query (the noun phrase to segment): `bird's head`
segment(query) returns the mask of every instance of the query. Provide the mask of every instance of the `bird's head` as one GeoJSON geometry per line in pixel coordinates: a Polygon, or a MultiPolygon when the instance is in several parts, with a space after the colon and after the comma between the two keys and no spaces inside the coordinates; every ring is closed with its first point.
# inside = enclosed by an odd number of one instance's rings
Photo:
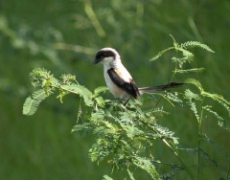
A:
{"type": "Polygon", "coordinates": [[[112,48],[106,47],[108,48],[103,48],[96,53],[96,58],[95,56],[94,64],[96,64],[100,62],[104,64],[105,65],[112,65],[118,63],[116,62],[120,62],[120,56],[116,50],[112,48]]]}

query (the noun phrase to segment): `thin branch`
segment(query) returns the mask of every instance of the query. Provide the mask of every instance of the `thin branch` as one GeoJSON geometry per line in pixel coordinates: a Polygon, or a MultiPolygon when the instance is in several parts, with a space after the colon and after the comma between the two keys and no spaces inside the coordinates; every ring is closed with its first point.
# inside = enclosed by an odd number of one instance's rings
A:
{"type": "Polygon", "coordinates": [[[92,24],[96,30],[97,34],[102,38],[106,36],[106,34],[99,21],[97,18],[97,17],[92,7],[91,1],[89,0],[85,0],[85,11],[89,18],[92,24]]]}
{"type": "Polygon", "coordinates": [[[96,50],[92,49],[93,48],[84,47],[79,45],[75,45],[63,43],[55,43],[54,45],[56,49],[63,50],[74,51],[82,53],[89,55],[94,55],[96,50]]]}
{"type": "Polygon", "coordinates": [[[172,146],[171,145],[166,139],[162,139],[162,140],[165,144],[166,145],[170,148],[171,152],[172,151],[182,164],[185,169],[189,175],[191,179],[194,179],[193,175],[189,169],[181,156],[180,156],[178,151],[172,146]]]}

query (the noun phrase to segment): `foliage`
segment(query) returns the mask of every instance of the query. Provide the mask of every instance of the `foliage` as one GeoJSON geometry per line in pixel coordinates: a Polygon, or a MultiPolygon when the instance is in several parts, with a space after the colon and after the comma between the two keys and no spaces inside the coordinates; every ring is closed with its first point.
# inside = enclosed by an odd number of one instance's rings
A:
{"type": "MultiPolygon", "coordinates": [[[[33,115],[37,110],[41,102],[56,91],[58,92],[57,98],[62,102],[64,97],[69,94],[79,95],[80,99],[79,108],[77,119],[77,124],[73,127],[72,132],[80,132],[84,134],[88,134],[94,137],[94,141],[89,151],[89,156],[91,161],[99,163],[106,162],[112,167],[112,172],[117,171],[126,171],[129,179],[134,180],[137,174],[135,169],[141,169],[148,174],[151,179],[167,179],[171,178],[181,171],[185,171],[190,178],[194,179],[195,176],[199,177],[202,165],[199,160],[203,158],[214,166],[215,164],[208,152],[201,147],[202,140],[210,138],[202,130],[202,125],[206,117],[210,114],[214,116],[217,120],[217,124],[222,128],[229,130],[229,122],[212,107],[210,100],[214,101],[216,104],[220,104],[227,112],[230,116],[230,103],[220,95],[210,93],[204,90],[200,82],[193,78],[185,79],[185,86],[186,90],[183,92],[164,92],[160,94],[151,94],[148,96],[158,95],[166,100],[176,108],[176,105],[183,105],[185,109],[188,106],[193,113],[198,125],[198,132],[197,147],[192,150],[196,152],[198,161],[192,165],[188,165],[181,154],[181,151],[185,152],[189,152],[188,148],[180,148],[179,143],[179,138],[175,136],[175,133],[160,125],[160,116],[167,113],[161,108],[156,106],[146,109],[140,101],[130,101],[125,107],[121,101],[117,101],[104,99],[102,94],[108,89],[105,87],[98,87],[92,92],[78,82],[74,76],[68,74],[63,76],[59,79],[55,78],[48,70],[37,68],[31,72],[32,84],[37,90],[30,96],[26,100],[23,107],[23,114],[28,115],[33,115]],[[166,164],[151,150],[157,143],[161,144],[162,148],[167,148],[171,150],[172,154],[178,160],[167,165],[169,167],[168,172],[163,173],[160,167],[166,164]],[[194,175],[194,167],[198,169],[194,175]]],[[[182,69],[184,65],[193,61],[194,57],[193,53],[187,49],[196,47],[201,48],[210,52],[214,52],[208,46],[199,42],[193,41],[186,42],[179,45],[171,35],[173,42],[173,46],[162,51],[150,60],[156,60],[170,50],[178,51],[182,53],[181,57],[176,56],[171,58],[175,64],[175,68],[173,72],[173,78],[178,75],[186,73],[197,72],[201,72],[203,68],[182,69]]],[[[111,180],[112,178],[105,174],[103,180],[111,180]]],[[[90,8],[87,10],[90,15],[90,8]]]]}
{"type": "MultiPolygon", "coordinates": [[[[152,63],[145,60],[155,55],[160,50],[171,45],[167,35],[171,33],[176,37],[177,42],[188,40],[204,42],[214,49],[216,53],[205,53],[197,48],[189,49],[195,53],[195,61],[191,64],[186,64],[183,69],[206,67],[200,74],[193,73],[177,74],[175,81],[181,81],[191,76],[201,82],[203,89],[223,95],[226,99],[230,99],[228,80],[230,76],[229,72],[230,44],[229,28],[230,24],[230,1],[196,1],[180,0],[176,3],[172,1],[152,0],[140,1],[106,0],[96,1],[92,0],[88,1],[42,0],[38,3],[26,0],[18,1],[0,1],[1,12],[0,17],[0,73],[0,116],[0,157],[1,161],[0,172],[0,179],[14,180],[47,179],[101,179],[101,174],[106,174],[116,179],[121,179],[127,171],[110,174],[109,165],[105,161],[99,165],[91,162],[87,155],[93,136],[82,136],[77,133],[70,134],[69,130],[76,122],[76,113],[80,112],[84,113],[84,107],[77,109],[78,101],[84,101],[76,95],[69,95],[63,99],[65,104],[61,106],[55,97],[58,91],[42,102],[36,114],[32,116],[21,115],[22,105],[25,99],[34,89],[29,83],[29,74],[35,67],[44,67],[57,77],[64,73],[68,73],[76,75],[78,82],[92,91],[98,86],[105,85],[99,66],[93,68],[92,61],[96,50],[106,46],[111,46],[118,50],[124,63],[132,74],[139,86],[163,84],[169,82],[173,68],[173,63],[170,59],[171,51],[162,56],[160,60],[152,63]],[[99,27],[94,23],[95,17],[105,34],[105,38],[99,34],[99,27]],[[86,10],[86,6],[91,6],[93,14],[86,10]]],[[[163,96],[144,96],[141,100],[143,104],[142,108],[158,106],[161,111],[157,115],[158,123],[174,132],[179,139],[181,153],[188,165],[197,164],[197,128],[192,112],[186,111],[186,103],[173,108],[163,96]]],[[[217,164],[218,168],[211,166],[201,159],[201,174],[200,179],[226,179],[226,173],[229,167],[229,132],[217,126],[214,116],[210,115],[204,118],[202,129],[205,133],[202,137],[202,147],[217,164]]],[[[156,144],[150,151],[164,163],[158,171],[166,178],[168,174],[175,174],[175,179],[188,179],[187,174],[176,167],[172,168],[167,165],[175,160],[175,156],[160,144],[156,144]]],[[[209,101],[212,108],[228,122],[229,118],[224,109],[213,101],[209,101]]],[[[136,169],[135,179],[147,179],[144,173],[136,169]]],[[[178,95],[173,90],[169,97],[178,95]]],[[[112,96],[108,93],[104,97],[112,96]]],[[[193,92],[197,93],[195,87],[193,92]]]]}

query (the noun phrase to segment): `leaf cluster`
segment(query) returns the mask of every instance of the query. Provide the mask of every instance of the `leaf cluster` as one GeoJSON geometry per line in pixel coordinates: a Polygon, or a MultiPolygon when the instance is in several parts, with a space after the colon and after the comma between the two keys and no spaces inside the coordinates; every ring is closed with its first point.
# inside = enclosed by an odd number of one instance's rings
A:
{"type": "Polygon", "coordinates": [[[164,140],[171,144],[177,144],[178,142],[173,132],[164,127],[162,127],[156,123],[155,113],[158,113],[156,109],[146,112],[141,110],[141,107],[139,103],[134,101],[128,106],[124,107],[122,103],[110,101],[105,107],[98,107],[95,109],[90,109],[90,112],[87,112],[88,116],[84,117],[84,123],[75,125],[72,131],[86,132],[92,134],[95,138],[95,142],[89,151],[89,155],[92,161],[99,163],[106,160],[110,164],[111,164],[114,170],[127,169],[131,172],[131,169],[135,167],[142,169],[148,173],[153,179],[159,179],[159,175],[153,163],[155,157],[149,158],[146,157],[146,150],[151,148],[154,145],[154,141],[162,141],[164,140]]]}
{"type": "MultiPolygon", "coordinates": [[[[217,118],[218,122],[218,125],[227,129],[229,129],[229,123],[226,122],[223,117],[213,110],[212,105],[206,104],[205,103],[208,99],[211,100],[215,101],[216,103],[221,105],[227,112],[230,117],[230,102],[226,100],[223,96],[205,91],[199,81],[193,78],[185,79],[185,83],[188,84],[195,86],[198,91],[199,92],[194,92],[193,88],[187,89],[185,90],[184,94],[184,98],[197,119],[199,121],[204,118],[200,116],[201,113],[204,117],[203,113],[204,111],[213,115],[217,118]],[[197,108],[200,108],[200,111],[198,112],[197,108]],[[202,105],[200,107],[196,107],[200,105],[202,105]]],[[[150,60],[150,61],[154,61],[158,59],[164,54],[167,52],[172,50],[181,52],[182,56],[178,56],[178,53],[174,57],[173,55],[172,60],[175,64],[175,68],[173,72],[173,79],[177,74],[182,75],[186,73],[199,73],[205,70],[203,69],[205,68],[196,68],[184,69],[183,66],[186,63],[191,63],[194,59],[194,54],[188,49],[195,48],[199,48],[205,50],[209,52],[214,53],[214,52],[208,45],[195,41],[190,41],[179,44],[172,35],[170,35],[173,41],[173,46],[165,49],[161,51],[155,56],[151,59],[150,60]]],[[[173,99],[176,100],[175,96],[173,99]]]]}
{"type": "MultiPolygon", "coordinates": [[[[179,138],[175,136],[175,133],[167,128],[160,125],[159,121],[160,115],[169,114],[161,108],[155,106],[145,109],[139,100],[131,100],[125,107],[121,101],[104,99],[102,93],[108,90],[106,87],[98,87],[92,92],[85,87],[79,84],[74,75],[64,74],[60,78],[56,78],[48,71],[41,68],[36,68],[30,73],[32,84],[36,89],[26,100],[23,107],[23,114],[28,115],[32,115],[37,111],[39,104],[48,97],[56,92],[58,98],[62,103],[64,97],[69,94],[77,95],[80,99],[76,125],[73,127],[72,132],[78,132],[89,135],[94,137],[94,141],[88,153],[91,161],[99,164],[103,161],[108,163],[112,168],[112,172],[121,170],[125,170],[128,179],[135,180],[136,169],[141,169],[148,174],[151,179],[167,179],[171,178],[181,171],[186,171],[190,178],[194,180],[194,174],[181,155],[181,151],[188,152],[188,148],[179,148],[179,138]],[[178,162],[167,164],[170,168],[169,172],[161,173],[158,167],[166,165],[156,156],[153,147],[159,143],[165,148],[170,149],[172,153],[178,160],[178,162]]],[[[188,108],[193,113],[198,125],[198,146],[192,150],[197,154],[198,162],[193,166],[197,168],[197,174],[199,174],[200,160],[202,158],[215,165],[215,161],[204,148],[201,148],[202,139],[209,139],[207,135],[202,131],[202,126],[206,117],[211,115],[216,119],[220,127],[229,130],[229,122],[213,108],[212,104],[218,104],[222,106],[230,117],[230,102],[220,95],[214,94],[209,92],[204,89],[199,81],[193,78],[189,78],[184,81],[186,89],[182,92],[164,92],[158,95],[174,106],[178,104],[188,108]]],[[[184,63],[191,63],[194,59],[194,54],[187,49],[196,47],[213,52],[207,45],[195,41],[191,41],[180,44],[179,45],[171,35],[174,45],[158,53],[152,60],[158,59],[165,53],[171,50],[182,52],[171,59],[175,64],[172,79],[179,75],[186,73],[202,72],[204,68],[199,68],[183,69],[184,63]]],[[[107,180],[113,179],[106,175],[103,178],[107,180]]]]}
{"type": "Polygon", "coordinates": [[[52,94],[57,90],[58,94],[57,98],[62,102],[63,102],[63,98],[68,94],[73,93],[71,94],[76,94],[83,98],[84,102],[86,106],[91,106],[93,103],[92,96],[94,95],[88,89],[78,83],[75,76],[68,74],[66,74],[62,75],[60,79],[55,78],[50,72],[44,69],[40,68],[36,68],[30,73],[32,85],[37,89],[31,96],[27,97],[23,107],[23,114],[26,115],[33,115],[37,110],[40,103],[52,94]]]}
{"type": "MultiPolygon", "coordinates": [[[[131,178],[132,173],[131,169],[135,167],[142,169],[150,175],[152,179],[159,179],[159,175],[153,163],[154,158],[147,158],[145,153],[147,149],[151,148],[154,144],[154,141],[165,141],[170,144],[177,144],[178,140],[170,130],[157,124],[155,115],[165,113],[162,109],[157,108],[145,111],[141,109],[142,104],[138,101],[131,101],[128,106],[124,106],[120,101],[106,100],[100,95],[108,89],[105,87],[98,87],[92,92],[78,83],[75,77],[71,75],[64,75],[59,79],[55,78],[48,70],[37,68],[30,73],[32,84],[37,90],[28,97],[25,102],[23,108],[23,114],[28,115],[33,115],[37,110],[40,103],[56,91],[58,92],[57,98],[62,102],[65,96],[72,93],[78,95],[83,101],[85,112],[79,111],[78,114],[78,123],[73,127],[72,131],[83,132],[86,134],[92,134],[95,138],[95,142],[89,150],[89,156],[92,161],[99,163],[102,161],[107,160],[114,170],[128,169],[127,173],[131,178]]],[[[81,109],[82,104],[79,104],[79,109],[81,109]]]]}

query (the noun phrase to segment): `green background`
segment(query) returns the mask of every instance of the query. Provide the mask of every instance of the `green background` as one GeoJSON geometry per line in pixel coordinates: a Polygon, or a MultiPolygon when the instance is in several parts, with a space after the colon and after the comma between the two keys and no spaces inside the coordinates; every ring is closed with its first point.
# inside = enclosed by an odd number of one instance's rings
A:
{"type": "MultiPolygon", "coordinates": [[[[230,99],[229,89],[230,27],[230,2],[226,0],[217,1],[211,0],[190,1],[186,0],[171,1],[155,0],[132,1],[116,0],[109,1],[105,0],[96,0],[92,1],[93,12],[89,9],[90,1],[79,0],[42,0],[38,1],[26,0],[1,0],[0,5],[0,179],[86,179],[102,179],[103,174],[111,174],[111,169],[105,162],[99,166],[88,159],[88,151],[94,138],[82,136],[76,133],[71,134],[71,129],[75,123],[79,98],[72,95],[64,99],[63,105],[53,96],[42,103],[37,113],[33,116],[22,116],[22,109],[25,99],[33,90],[30,81],[29,74],[34,67],[43,67],[51,71],[57,77],[64,73],[75,74],[79,82],[91,90],[104,85],[104,81],[102,73],[102,67],[93,65],[94,54],[103,47],[115,47],[123,58],[123,62],[128,68],[139,86],[166,84],[170,80],[174,66],[170,59],[170,54],[163,56],[160,61],[151,62],[147,61],[161,50],[173,44],[168,34],[172,34],[179,43],[193,40],[202,42],[209,45],[216,53],[211,54],[201,50],[194,49],[193,51],[196,55],[195,60],[189,67],[203,67],[207,70],[197,75],[191,74],[184,76],[179,76],[176,80],[181,81],[188,77],[197,78],[210,92],[224,95],[226,99],[230,99]],[[79,50],[78,46],[85,47],[79,50]]],[[[197,133],[197,125],[193,114],[181,107],[175,108],[168,106],[166,110],[171,112],[170,118],[164,117],[160,123],[176,133],[182,146],[196,147],[197,133]]],[[[210,152],[218,162],[217,167],[208,166],[202,169],[202,176],[211,179],[219,179],[227,173],[229,161],[228,156],[218,156],[218,150],[210,147],[210,152]]],[[[212,117],[208,117],[203,129],[210,137],[229,153],[229,133],[217,127],[217,121],[212,117]]],[[[154,148],[158,159],[163,158],[162,144],[154,148]]],[[[217,109],[228,121],[229,119],[224,110],[217,109]]],[[[187,179],[186,173],[179,173],[178,178],[187,179]]],[[[192,158],[188,159],[188,165],[192,162],[192,158]]]]}

